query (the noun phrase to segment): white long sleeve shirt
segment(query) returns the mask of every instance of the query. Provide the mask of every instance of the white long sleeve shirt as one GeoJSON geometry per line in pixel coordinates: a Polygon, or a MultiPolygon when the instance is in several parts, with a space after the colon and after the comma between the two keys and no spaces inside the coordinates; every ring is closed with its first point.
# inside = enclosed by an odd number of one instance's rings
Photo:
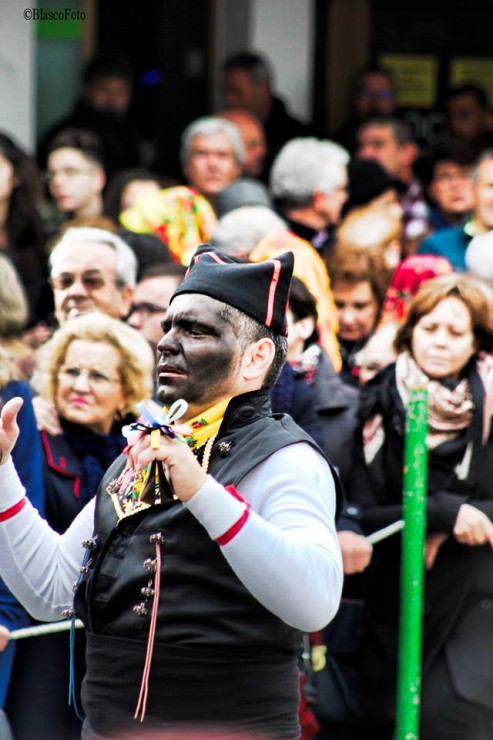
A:
{"type": "MultiPolygon", "coordinates": [[[[251,471],[238,486],[239,493],[251,506],[250,514],[242,529],[220,549],[239,579],[260,603],[289,625],[306,632],[318,630],[332,619],[339,605],[343,578],[342,560],[335,525],[335,486],[329,467],[320,455],[306,443],[300,442],[278,451],[251,471]]],[[[71,606],[73,597],[72,587],[78,576],[84,553],[82,542],[93,535],[95,499],[92,499],[63,535],[54,532],[28,501],[18,513],[0,523],[0,574],[17,598],[34,617],[48,621],[61,619],[63,610],[71,606]]],[[[212,539],[217,539],[234,525],[244,512],[245,506],[209,475],[206,482],[185,505],[206,530],[212,539]]],[[[26,495],[12,462],[0,466],[0,515],[14,506],[26,495]]]]}

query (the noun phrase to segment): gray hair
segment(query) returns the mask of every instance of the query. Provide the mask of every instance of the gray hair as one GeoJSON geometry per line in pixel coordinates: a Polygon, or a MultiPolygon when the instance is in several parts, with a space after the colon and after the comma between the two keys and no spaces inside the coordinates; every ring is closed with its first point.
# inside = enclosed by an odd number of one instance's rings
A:
{"type": "Polygon", "coordinates": [[[52,278],[57,273],[57,264],[63,254],[72,249],[74,243],[85,241],[104,243],[115,250],[117,258],[116,270],[118,283],[122,286],[135,287],[137,274],[137,260],[135,254],[128,244],[119,237],[111,232],[100,228],[84,227],[71,227],[66,230],[55,244],[49,256],[50,274],[52,278]]]}
{"type": "Polygon", "coordinates": [[[230,139],[237,162],[242,166],[245,160],[245,153],[244,146],[240,131],[236,125],[229,121],[219,117],[212,116],[210,117],[202,117],[191,122],[182,133],[181,142],[180,158],[182,165],[186,164],[190,158],[193,140],[198,136],[211,136],[219,133],[223,133],[230,139]]]}
{"type": "Polygon", "coordinates": [[[226,253],[232,255],[239,252],[249,254],[260,240],[270,234],[281,232],[288,230],[287,224],[272,210],[264,206],[243,206],[230,211],[220,218],[215,227],[211,239],[212,244],[226,253]]]}
{"type": "Polygon", "coordinates": [[[281,150],[275,160],[271,171],[270,182],[272,197],[286,207],[299,207],[310,205],[314,192],[319,191],[329,195],[344,183],[345,169],[350,157],[348,152],[341,146],[331,141],[308,137],[292,139],[281,150]]]}

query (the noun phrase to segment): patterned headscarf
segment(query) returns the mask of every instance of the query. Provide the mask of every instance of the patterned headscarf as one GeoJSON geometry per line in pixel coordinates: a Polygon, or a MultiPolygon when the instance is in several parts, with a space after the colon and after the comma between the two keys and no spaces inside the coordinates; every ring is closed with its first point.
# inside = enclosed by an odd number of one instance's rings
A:
{"type": "Polygon", "coordinates": [[[188,267],[193,255],[200,244],[209,241],[217,219],[212,208],[206,199],[193,189],[183,186],[176,186],[156,192],[146,192],[137,198],[136,202],[120,216],[120,221],[127,229],[139,233],[156,233],[167,246],[174,260],[188,267]]]}

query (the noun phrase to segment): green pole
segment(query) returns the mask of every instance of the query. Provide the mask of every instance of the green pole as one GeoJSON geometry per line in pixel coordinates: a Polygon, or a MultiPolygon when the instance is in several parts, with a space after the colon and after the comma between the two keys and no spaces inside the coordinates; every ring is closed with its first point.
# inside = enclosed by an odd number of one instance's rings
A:
{"type": "Polygon", "coordinates": [[[418,740],[419,736],[422,624],[422,615],[424,580],[424,546],[426,522],[426,507],[428,460],[426,441],[428,426],[428,394],[426,389],[418,388],[411,392],[407,414],[404,453],[404,470],[403,513],[404,525],[402,543],[400,622],[398,675],[397,716],[397,727],[396,740],[418,740]]]}

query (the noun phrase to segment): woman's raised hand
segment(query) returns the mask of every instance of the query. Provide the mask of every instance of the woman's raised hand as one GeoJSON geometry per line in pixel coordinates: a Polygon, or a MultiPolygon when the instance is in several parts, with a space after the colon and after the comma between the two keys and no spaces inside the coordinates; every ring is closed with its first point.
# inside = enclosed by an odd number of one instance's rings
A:
{"type": "Polygon", "coordinates": [[[15,397],[8,401],[3,407],[1,411],[0,422],[0,464],[4,464],[9,458],[12,450],[17,440],[19,433],[19,428],[17,422],[17,415],[23,403],[23,399],[19,397],[15,397]]]}

